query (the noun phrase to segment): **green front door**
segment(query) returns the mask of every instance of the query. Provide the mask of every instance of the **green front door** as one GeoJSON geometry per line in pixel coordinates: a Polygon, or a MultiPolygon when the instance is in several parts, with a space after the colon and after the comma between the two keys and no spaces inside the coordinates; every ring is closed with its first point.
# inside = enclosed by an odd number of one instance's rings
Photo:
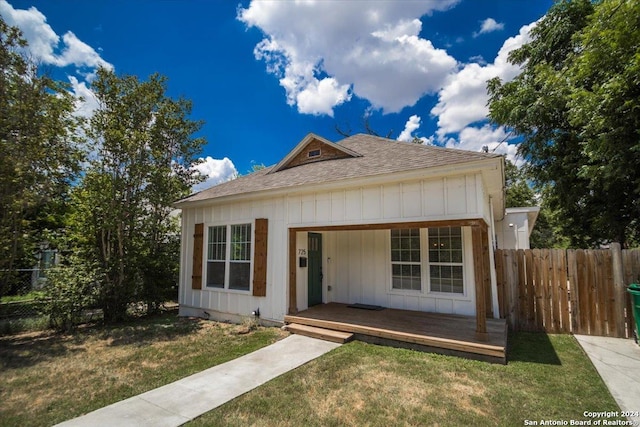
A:
{"type": "Polygon", "coordinates": [[[322,303],[322,280],[323,276],[322,269],[322,235],[315,233],[308,233],[308,307],[322,303]]]}

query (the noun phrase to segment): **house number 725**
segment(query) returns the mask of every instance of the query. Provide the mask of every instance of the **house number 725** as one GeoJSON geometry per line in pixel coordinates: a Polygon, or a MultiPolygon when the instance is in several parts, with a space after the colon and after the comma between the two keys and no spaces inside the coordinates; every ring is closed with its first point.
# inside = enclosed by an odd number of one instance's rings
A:
{"type": "Polygon", "coordinates": [[[299,256],[306,256],[306,249],[299,249],[298,252],[299,256]]]}

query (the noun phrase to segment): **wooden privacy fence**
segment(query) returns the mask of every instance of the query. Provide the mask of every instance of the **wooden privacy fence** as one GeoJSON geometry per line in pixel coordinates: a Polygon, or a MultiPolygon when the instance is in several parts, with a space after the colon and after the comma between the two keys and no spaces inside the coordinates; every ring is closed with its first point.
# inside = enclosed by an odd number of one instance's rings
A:
{"type": "Polygon", "coordinates": [[[495,259],[500,317],[507,318],[510,326],[513,330],[540,331],[552,333],[569,333],[629,338],[633,336],[633,317],[629,295],[626,289],[629,284],[640,280],[640,249],[620,250],[620,244],[612,244],[611,249],[593,250],[534,249],[530,250],[497,250],[495,259]]]}

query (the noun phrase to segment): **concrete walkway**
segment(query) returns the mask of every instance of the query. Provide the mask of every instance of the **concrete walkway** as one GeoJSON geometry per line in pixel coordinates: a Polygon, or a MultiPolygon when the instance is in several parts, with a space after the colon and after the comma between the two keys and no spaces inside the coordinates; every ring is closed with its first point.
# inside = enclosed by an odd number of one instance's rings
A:
{"type": "Polygon", "coordinates": [[[273,344],[241,357],[164,386],[116,403],[85,415],[62,423],[57,426],[102,426],[171,427],[181,425],[259,386],[340,346],[340,344],[320,340],[299,335],[292,335],[273,344]]]}
{"type": "MultiPolygon", "coordinates": [[[[594,336],[574,335],[589,357],[619,406],[623,411],[640,412],[640,347],[631,339],[625,339],[594,336]]],[[[626,417],[631,421],[635,421],[636,425],[640,425],[640,416],[626,417]]],[[[591,410],[593,408],[584,408],[591,410]]]]}

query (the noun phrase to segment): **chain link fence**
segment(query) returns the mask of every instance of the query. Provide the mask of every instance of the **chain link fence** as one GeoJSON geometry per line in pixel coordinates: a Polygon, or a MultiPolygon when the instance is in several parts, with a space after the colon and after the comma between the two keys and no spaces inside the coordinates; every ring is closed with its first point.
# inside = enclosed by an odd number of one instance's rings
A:
{"type": "MultiPolygon", "coordinates": [[[[47,302],[38,291],[44,290],[47,284],[46,269],[33,269],[22,269],[10,271],[0,270],[0,285],[1,289],[0,310],[0,335],[27,330],[46,329],[49,324],[49,317],[42,314],[47,302]]],[[[82,322],[90,322],[102,318],[102,309],[95,307],[90,307],[82,311],[82,322]]],[[[130,303],[128,312],[133,315],[148,313],[150,309],[145,302],[130,303]]],[[[174,289],[176,298],[170,298],[158,308],[162,311],[177,309],[177,283],[174,289]]]]}
{"type": "Polygon", "coordinates": [[[0,279],[2,284],[5,288],[3,294],[10,296],[23,295],[27,294],[33,290],[41,289],[46,284],[46,278],[45,271],[37,268],[31,269],[0,270],[0,279]]]}
{"type": "Polygon", "coordinates": [[[19,269],[10,271],[0,270],[0,277],[2,281],[3,291],[3,299],[0,303],[0,320],[33,317],[40,316],[40,304],[32,293],[42,289],[46,283],[46,278],[43,270],[37,269],[19,269]]]}
{"type": "Polygon", "coordinates": [[[41,310],[40,308],[41,302],[32,298],[31,300],[19,301],[9,301],[0,303],[0,320],[25,318],[30,317],[37,317],[41,315],[41,310]]]}

